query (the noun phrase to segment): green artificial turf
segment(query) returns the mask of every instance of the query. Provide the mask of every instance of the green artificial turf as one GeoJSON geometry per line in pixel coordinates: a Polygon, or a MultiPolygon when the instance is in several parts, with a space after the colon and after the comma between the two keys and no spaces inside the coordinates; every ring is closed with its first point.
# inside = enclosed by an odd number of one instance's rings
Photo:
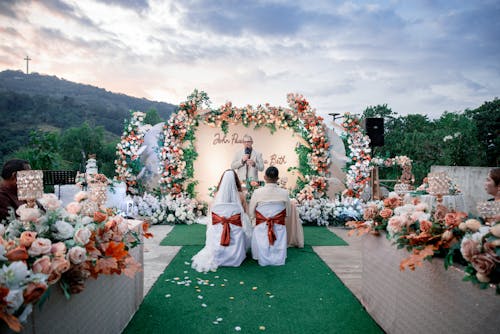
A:
{"type": "Polygon", "coordinates": [[[383,333],[378,326],[357,300],[338,278],[313,251],[308,245],[303,249],[289,248],[287,260],[284,266],[259,267],[256,261],[247,258],[239,268],[221,267],[217,271],[206,274],[195,272],[190,266],[190,259],[202,247],[198,246],[185,246],[180,251],[154,285],[123,333],[127,334],[136,333],[285,333],[307,334],[334,333],[383,333]]]}
{"type": "Polygon", "coordinates": [[[179,224],[181,225],[175,225],[171,232],[161,241],[160,246],[172,246],[195,245],[205,245],[205,239],[206,225],[199,224],[195,224],[187,225],[179,224]]]}
{"type": "Polygon", "coordinates": [[[323,226],[303,226],[304,234],[304,244],[312,246],[344,246],[349,244],[332,232],[327,228],[323,226]]]}
{"type": "MultiPolygon", "coordinates": [[[[161,241],[160,245],[165,246],[201,245],[205,245],[205,236],[206,226],[199,224],[193,224],[191,225],[175,225],[172,231],[161,241]]],[[[303,226],[304,232],[304,243],[313,246],[340,246],[347,245],[346,242],[325,227],[321,226],[303,226]]]]}

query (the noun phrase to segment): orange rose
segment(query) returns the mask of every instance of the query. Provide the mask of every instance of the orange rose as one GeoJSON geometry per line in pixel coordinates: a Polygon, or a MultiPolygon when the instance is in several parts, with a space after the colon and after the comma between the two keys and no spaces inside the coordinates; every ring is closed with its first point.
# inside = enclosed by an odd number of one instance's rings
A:
{"type": "Polygon", "coordinates": [[[458,227],[459,225],[466,216],[466,214],[461,212],[450,212],[452,213],[447,213],[444,218],[445,224],[447,226],[453,227],[458,227]]]}
{"type": "Polygon", "coordinates": [[[5,255],[5,256],[8,260],[12,262],[15,261],[27,260],[29,256],[27,251],[25,247],[24,246],[20,246],[15,248],[8,251],[5,255]]]}
{"type": "Polygon", "coordinates": [[[24,301],[25,304],[36,302],[45,292],[47,289],[47,285],[43,283],[29,283],[23,293],[24,301]]]}
{"type": "Polygon", "coordinates": [[[47,280],[47,284],[52,285],[59,281],[59,280],[61,277],[61,273],[59,273],[53,270],[54,271],[51,271],[47,280]]]}
{"type": "Polygon", "coordinates": [[[399,206],[401,206],[402,202],[400,198],[398,197],[390,197],[385,199],[384,200],[384,206],[393,209],[399,206]]]}
{"type": "Polygon", "coordinates": [[[380,215],[383,219],[387,219],[393,215],[393,210],[389,208],[385,208],[380,212],[380,215]]]}
{"type": "Polygon", "coordinates": [[[96,211],[93,218],[95,222],[100,223],[106,220],[107,219],[107,215],[102,212],[98,211],[96,211]]]}
{"type": "Polygon", "coordinates": [[[20,245],[25,247],[28,248],[30,247],[33,242],[36,238],[37,233],[32,231],[25,231],[21,233],[20,240],[20,245]]]}

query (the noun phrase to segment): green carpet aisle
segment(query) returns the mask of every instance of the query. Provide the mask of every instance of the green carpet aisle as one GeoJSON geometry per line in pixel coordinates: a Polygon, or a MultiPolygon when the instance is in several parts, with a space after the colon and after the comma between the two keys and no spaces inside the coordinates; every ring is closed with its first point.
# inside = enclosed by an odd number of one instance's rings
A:
{"type": "MultiPolygon", "coordinates": [[[[165,246],[203,245],[205,242],[205,236],[206,226],[199,224],[193,224],[191,225],[175,225],[172,231],[161,241],[160,245],[165,246]]],[[[304,241],[306,245],[315,246],[340,246],[347,245],[347,243],[325,227],[321,226],[304,226],[304,241]]]]}
{"type": "Polygon", "coordinates": [[[313,251],[308,245],[303,249],[289,248],[286,266],[274,267],[259,267],[255,261],[247,259],[240,268],[220,268],[214,273],[202,274],[190,269],[190,259],[202,246],[184,246],[154,285],[129,324],[124,333],[298,333],[381,333],[382,331],[365,311],[357,300],[335,275],[313,251]]]}

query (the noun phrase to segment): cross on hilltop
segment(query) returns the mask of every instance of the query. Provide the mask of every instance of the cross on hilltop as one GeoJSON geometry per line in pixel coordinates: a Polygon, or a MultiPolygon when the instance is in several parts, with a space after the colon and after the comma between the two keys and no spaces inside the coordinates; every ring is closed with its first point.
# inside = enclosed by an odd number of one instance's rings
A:
{"type": "Polygon", "coordinates": [[[33,59],[29,58],[28,54],[24,59],[25,61],[26,59],[26,74],[29,74],[29,69],[28,64],[29,66],[29,61],[33,59]]]}

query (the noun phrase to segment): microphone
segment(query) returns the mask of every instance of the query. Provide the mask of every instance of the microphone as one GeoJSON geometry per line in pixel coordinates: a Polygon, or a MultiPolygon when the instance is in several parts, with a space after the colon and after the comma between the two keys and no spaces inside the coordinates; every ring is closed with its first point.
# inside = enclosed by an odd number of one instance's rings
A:
{"type": "Polygon", "coordinates": [[[252,151],[252,148],[248,147],[246,147],[245,150],[245,154],[246,154],[250,155],[252,151]]]}

